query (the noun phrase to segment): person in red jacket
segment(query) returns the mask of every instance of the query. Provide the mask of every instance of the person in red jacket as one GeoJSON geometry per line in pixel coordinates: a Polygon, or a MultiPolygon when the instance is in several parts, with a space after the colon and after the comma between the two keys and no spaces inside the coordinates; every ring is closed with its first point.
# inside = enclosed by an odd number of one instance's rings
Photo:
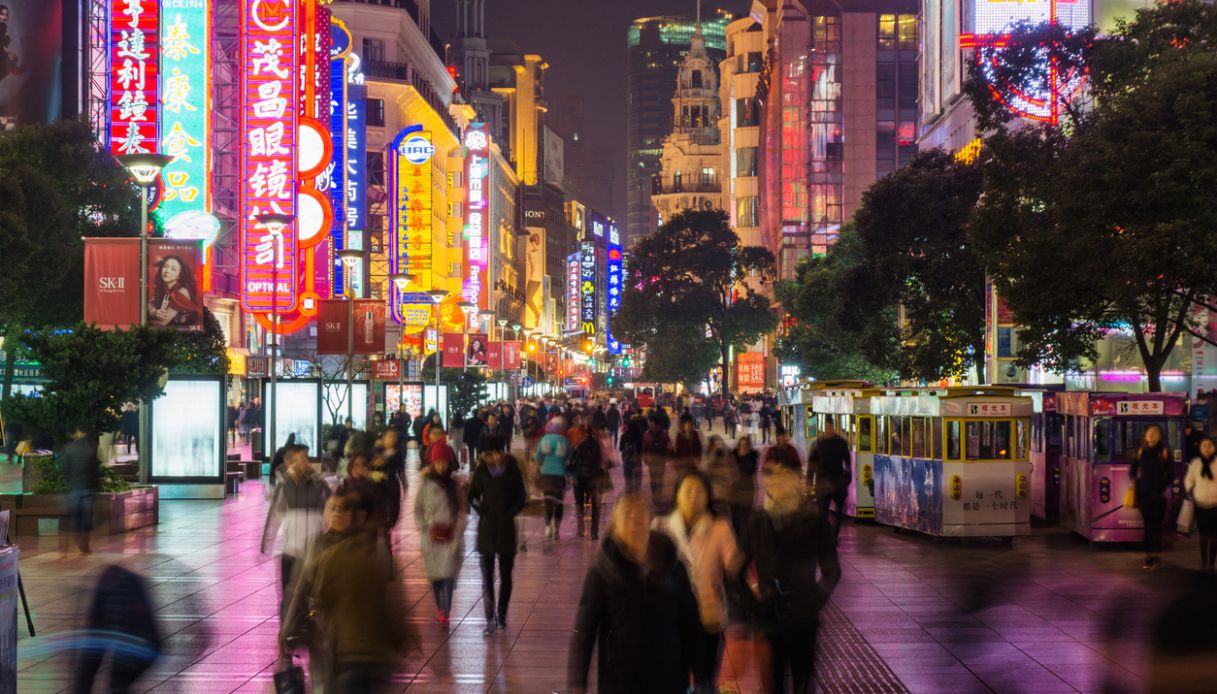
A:
{"type": "Polygon", "coordinates": [[[700,434],[697,430],[694,418],[689,413],[680,417],[680,430],[676,437],[672,456],[674,471],[678,477],[687,470],[698,468],[702,460],[703,446],[700,434]]]}

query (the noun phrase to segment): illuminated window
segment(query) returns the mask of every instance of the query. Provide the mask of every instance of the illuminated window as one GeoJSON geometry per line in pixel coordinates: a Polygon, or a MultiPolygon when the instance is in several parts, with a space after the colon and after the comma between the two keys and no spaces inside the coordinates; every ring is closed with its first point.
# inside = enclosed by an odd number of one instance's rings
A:
{"type": "Polygon", "coordinates": [[[757,163],[758,147],[741,147],[736,150],[736,167],[735,176],[740,177],[754,177],[758,175],[758,165],[757,163]]]}
{"type": "Polygon", "coordinates": [[[703,167],[701,174],[701,184],[703,188],[709,187],[713,185],[715,181],[715,169],[712,167],[703,167]]]}
{"type": "Polygon", "coordinates": [[[736,210],[736,226],[740,228],[759,227],[759,217],[758,198],[754,196],[742,196],[737,199],[736,210]]]}
{"type": "Polygon", "coordinates": [[[916,14],[901,14],[898,18],[898,45],[900,50],[916,50],[918,42],[918,26],[916,14]]]}
{"type": "Polygon", "coordinates": [[[880,49],[895,49],[897,44],[897,16],[892,14],[883,14],[879,16],[879,45],[880,49]]]}

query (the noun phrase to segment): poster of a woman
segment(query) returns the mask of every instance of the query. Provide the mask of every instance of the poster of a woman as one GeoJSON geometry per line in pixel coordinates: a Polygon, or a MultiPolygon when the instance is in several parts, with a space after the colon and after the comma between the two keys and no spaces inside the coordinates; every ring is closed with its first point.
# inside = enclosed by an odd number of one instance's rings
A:
{"type": "Polygon", "coordinates": [[[467,355],[467,364],[470,366],[483,366],[487,364],[487,338],[485,334],[474,334],[469,336],[467,355]]]}
{"type": "Polygon", "coordinates": [[[174,327],[183,330],[197,330],[202,328],[202,303],[195,272],[196,264],[191,262],[190,248],[169,248],[153,254],[150,259],[149,272],[148,321],[149,325],[174,327]]]}

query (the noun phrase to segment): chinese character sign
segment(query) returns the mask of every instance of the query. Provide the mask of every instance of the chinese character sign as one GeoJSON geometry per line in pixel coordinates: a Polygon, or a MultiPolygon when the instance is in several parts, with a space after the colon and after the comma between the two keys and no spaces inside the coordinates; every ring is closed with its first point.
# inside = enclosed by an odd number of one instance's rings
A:
{"type": "Polygon", "coordinates": [[[588,336],[595,335],[597,331],[596,262],[596,244],[591,241],[583,241],[581,248],[579,294],[581,307],[580,316],[580,330],[588,336]]]}
{"type": "Polygon", "coordinates": [[[188,224],[195,211],[210,212],[210,108],[208,76],[210,67],[210,11],[206,0],[162,0],[163,19],[160,24],[161,70],[161,116],[164,126],[161,134],[160,151],[176,159],[163,170],[164,195],[158,210],[169,237],[190,231],[178,228],[188,224]]]}
{"type": "Polygon", "coordinates": [[[566,333],[577,333],[580,329],[580,287],[581,265],[581,254],[577,252],[567,258],[567,300],[566,333]]]}
{"type": "MultiPolygon", "coordinates": [[[[333,56],[333,45],[342,45],[331,40],[329,126],[333,151],[331,162],[318,179],[318,189],[329,195],[334,215],[334,220],[331,231],[331,248],[336,259],[339,251],[344,250],[347,226],[345,212],[346,205],[345,192],[346,149],[345,142],[347,98],[346,67],[346,55],[333,56]]],[[[332,277],[331,284],[333,296],[340,296],[343,292],[344,286],[343,273],[345,268],[330,262],[332,277]]],[[[340,25],[331,23],[331,33],[346,31],[340,25]]]]}
{"type": "Polygon", "coordinates": [[[488,305],[488,287],[486,283],[486,270],[488,262],[488,233],[490,194],[490,140],[488,126],[481,123],[473,123],[467,127],[464,136],[464,145],[467,150],[465,168],[467,189],[465,237],[465,268],[466,274],[462,293],[465,300],[484,307],[488,305]]]}
{"type": "MultiPolygon", "coordinates": [[[[390,272],[429,278],[432,268],[432,173],[435,150],[430,133],[414,126],[402,130],[390,144],[386,159],[389,163],[390,219],[390,272]]],[[[394,287],[391,293],[394,319],[405,324],[404,303],[400,291],[394,287]]]]}
{"type": "Polygon", "coordinates": [[[257,313],[294,310],[297,299],[297,235],[295,222],[277,235],[256,220],[259,215],[267,213],[295,214],[297,187],[296,141],[298,124],[299,53],[297,49],[297,0],[243,0],[241,53],[242,79],[241,169],[242,173],[242,304],[246,311],[257,313]]]}
{"type": "Polygon", "coordinates": [[[345,153],[346,151],[346,169],[344,177],[346,181],[345,212],[348,229],[362,233],[366,223],[366,86],[348,81],[347,92],[345,153]]]}
{"type": "Polygon", "coordinates": [[[114,154],[128,154],[156,152],[158,148],[158,136],[159,38],[158,34],[160,7],[158,0],[111,0],[110,5],[109,28],[109,147],[114,154]]]}
{"type": "MultiPolygon", "coordinates": [[[[610,319],[609,328],[606,332],[606,341],[609,353],[614,354],[621,354],[621,343],[612,335],[611,326],[611,317],[616,314],[620,307],[623,275],[623,266],[622,249],[620,245],[610,244],[607,248],[607,280],[606,284],[607,304],[607,313],[610,319]]],[[[615,230],[614,226],[609,230],[615,230]]]]}

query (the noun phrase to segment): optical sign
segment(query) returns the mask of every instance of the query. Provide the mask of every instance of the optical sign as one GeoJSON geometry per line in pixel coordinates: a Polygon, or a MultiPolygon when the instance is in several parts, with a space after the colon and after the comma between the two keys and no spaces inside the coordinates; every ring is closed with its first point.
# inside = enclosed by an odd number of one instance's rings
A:
{"type": "Polygon", "coordinates": [[[109,27],[109,148],[115,154],[149,153],[158,151],[159,24],[160,8],[159,0],[112,0],[110,4],[109,27]]]}
{"type": "Polygon", "coordinates": [[[298,6],[296,0],[242,0],[240,63],[242,67],[241,169],[242,241],[242,305],[245,310],[256,313],[286,312],[294,309],[297,301],[297,230],[294,222],[276,236],[256,220],[259,215],[267,213],[295,214],[298,177],[296,154],[300,75],[298,40],[298,6]]]}

